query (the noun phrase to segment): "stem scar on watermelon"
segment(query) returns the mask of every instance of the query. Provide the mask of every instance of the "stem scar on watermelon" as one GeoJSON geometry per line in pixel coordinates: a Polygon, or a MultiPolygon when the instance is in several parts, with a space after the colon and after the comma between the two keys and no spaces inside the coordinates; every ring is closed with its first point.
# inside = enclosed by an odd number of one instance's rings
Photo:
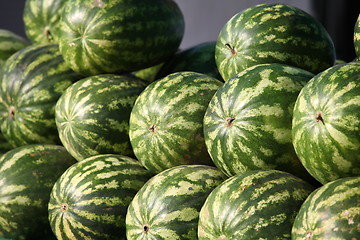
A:
{"type": "Polygon", "coordinates": [[[157,125],[155,124],[153,124],[149,129],[151,133],[156,133],[158,129],[157,125]]]}
{"type": "Polygon", "coordinates": [[[149,227],[146,223],[143,228],[144,233],[147,234],[148,234],[149,228],[149,227]]]}
{"type": "Polygon", "coordinates": [[[226,127],[228,127],[229,128],[233,126],[233,121],[236,119],[233,117],[227,117],[225,121],[226,123],[226,127]]]}
{"type": "Polygon", "coordinates": [[[15,107],[14,106],[10,106],[9,111],[9,116],[11,120],[15,120],[15,107]]]}
{"type": "Polygon", "coordinates": [[[232,57],[233,55],[234,57],[237,53],[237,52],[234,47],[233,47],[228,43],[226,43],[225,46],[231,50],[232,57]]]}
{"type": "Polygon", "coordinates": [[[316,115],[315,120],[317,121],[315,122],[320,122],[321,121],[324,126],[325,124],[323,117],[323,114],[321,112],[317,112],[316,115]]]}

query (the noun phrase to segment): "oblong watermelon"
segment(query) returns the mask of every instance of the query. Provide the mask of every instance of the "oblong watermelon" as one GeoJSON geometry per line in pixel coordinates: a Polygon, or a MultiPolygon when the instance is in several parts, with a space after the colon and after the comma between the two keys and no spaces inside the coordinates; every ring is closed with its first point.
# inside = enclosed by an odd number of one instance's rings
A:
{"type": "Polygon", "coordinates": [[[130,203],[137,192],[145,183],[152,176],[138,161],[126,156],[111,154],[102,154],[87,158],[68,168],[55,183],[51,192],[48,208],[51,227],[58,240],[76,240],[89,239],[105,240],[126,239],[125,234],[125,219],[127,208],[130,203]]]}
{"type": "Polygon", "coordinates": [[[270,3],[268,4],[261,4],[250,7],[236,14],[226,22],[220,32],[217,40],[215,56],[217,65],[220,73],[225,81],[237,73],[247,68],[258,64],[269,63],[282,63],[298,67],[316,74],[335,64],[335,49],[334,44],[330,36],[324,27],[314,17],[300,9],[286,4],[270,3]]]}
{"type": "Polygon", "coordinates": [[[359,222],[360,224],[360,176],[337,179],[327,183],[320,187],[310,194],[302,205],[295,219],[292,229],[292,239],[295,240],[305,239],[312,240],[310,239],[324,240],[333,239],[342,240],[359,239],[360,233],[359,222]]]}
{"type": "Polygon", "coordinates": [[[128,240],[149,239],[197,239],[197,229],[199,212],[208,194],[217,186],[227,178],[219,169],[211,166],[199,165],[183,165],[167,169],[159,173],[153,177],[140,189],[131,202],[128,209],[126,217],[126,234],[128,240]]]}
{"type": "Polygon", "coordinates": [[[213,165],[210,157],[206,149],[203,133],[203,117],[208,104],[213,95],[222,84],[219,80],[203,74],[192,72],[178,72],[169,75],[148,85],[142,93],[138,97],[131,112],[129,124],[129,133],[130,141],[136,157],[146,168],[155,173],[158,173],[168,168],[179,165],[190,164],[200,164],[213,165]]]}
{"type": "Polygon", "coordinates": [[[282,240],[291,239],[291,231],[294,219],[304,201],[307,197],[314,189],[311,185],[299,178],[291,174],[276,170],[252,170],[233,176],[226,180],[218,186],[208,195],[199,215],[198,234],[199,240],[230,239],[244,240],[255,239],[277,239],[282,240]]]}
{"type": "Polygon", "coordinates": [[[55,119],[61,142],[69,152],[73,156],[79,161],[91,156],[100,154],[111,153],[132,156],[133,152],[128,134],[130,113],[136,99],[146,86],[144,82],[130,77],[108,74],[88,77],[80,80],[68,87],[59,99],[55,107],[55,119]]]}
{"type": "Polygon", "coordinates": [[[55,103],[68,86],[82,77],[70,69],[63,59],[60,53],[57,45],[33,45],[22,49],[10,57],[3,65],[0,81],[0,123],[1,131],[10,144],[14,147],[30,144],[40,143],[55,144],[60,144],[60,142],[55,122],[55,103]]]}
{"type": "Polygon", "coordinates": [[[64,147],[56,145],[51,145],[35,144],[33,145],[28,145],[12,149],[0,157],[0,238],[19,239],[19,240],[36,239],[46,240],[53,236],[48,219],[48,213],[47,208],[52,188],[54,184],[61,175],[67,168],[76,163],[76,160],[68,153],[64,147]]]}
{"type": "Polygon", "coordinates": [[[104,73],[126,73],[152,66],[166,60],[169,57],[176,52],[181,42],[184,32],[184,18],[182,13],[176,2],[171,0],[148,0],[144,1],[134,0],[71,0],[66,3],[64,9],[61,22],[59,43],[61,52],[68,63],[74,70],[84,75],[96,75],[104,73]]]}
{"type": "Polygon", "coordinates": [[[292,127],[293,144],[297,155],[304,166],[311,175],[323,184],[344,177],[358,176],[360,172],[360,73],[360,62],[356,62],[358,61],[345,64],[340,64],[330,68],[315,76],[307,83],[301,91],[296,101],[293,114],[292,127]]]}
{"type": "Polygon", "coordinates": [[[204,116],[204,133],[206,146],[210,155],[216,166],[230,177],[248,170],[275,169],[286,171],[307,179],[312,179],[300,162],[294,150],[291,137],[292,111],[294,104],[301,89],[313,76],[311,72],[287,65],[275,63],[271,64],[260,64],[249,68],[237,74],[227,81],[216,93],[211,100],[204,116]]]}

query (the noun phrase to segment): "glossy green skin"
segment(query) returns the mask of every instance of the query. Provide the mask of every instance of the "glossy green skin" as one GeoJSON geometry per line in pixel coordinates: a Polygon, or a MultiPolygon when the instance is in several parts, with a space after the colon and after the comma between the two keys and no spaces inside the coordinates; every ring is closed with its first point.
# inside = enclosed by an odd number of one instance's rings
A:
{"type": "Polygon", "coordinates": [[[153,82],[147,86],[137,99],[132,109],[129,122],[129,133],[130,141],[137,159],[148,169],[154,173],[158,173],[168,168],[180,165],[189,164],[197,164],[214,165],[206,149],[203,132],[203,117],[210,99],[216,91],[223,83],[218,80],[204,74],[192,72],[177,72],[157,81],[153,82]]]}
{"type": "Polygon", "coordinates": [[[216,42],[204,42],[188,48],[178,52],[168,60],[164,64],[158,72],[155,79],[159,79],[173,73],[181,71],[191,71],[195,72],[202,73],[215,78],[219,80],[222,80],[220,73],[218,71],[215,60],[215,50],[216,42]]]}
{"type": "Polygon", "coordinates": [[[60,22],[61,15],[64,5],[68,0],[26,0],[23,13],[23,20],[26,34],[33,44],[43,44],[58,43],[59,40],[60,22]]]}
{"type": "Polygon", "coordinates": [[[188,240],[197,239],[197,229],[199,212],[206,198],[213,189],[224,181],[226,177],[220,170],[214,167],[202,165],[182,165],[165,170],[151,178],[138,192],[130,203],[126,217],[126,235],[128,240],[149,239],[177,239],[188,240]]]}
{"type": "Polygon", "coordinates": [[[7,59],[2,68],[2,77],[0,80],[0,123],[1,131],[10,144],[14,147],[36,143],[60,144],[60,142],[55,122],[55,103],[68,86],[82,77],[71,70],[64,61],[58,49],[58,45],[32,45],[21,50],[7,59]]]}
{"type": "Polygon", "coordinates": [[[302,88],[313,76],[310,72],[283,64],[261,64],[249,68],[239,73],[224,83],[220,89],[213,96],[204,115],[204,136],[207,149],[215,165],[227,175],[232,176],[249,170],[270,169],[276,169],[286,171],[308,180],[313,181],[297,157],[292,144],[291,131],[292,109],[299,93],[302,88]]]}
{"type": "Polygon", "coordinates": [[[359,223],[360,221],[360,213],[359,209],[360,205],[360,176],[354,177],[342,178],[325,184],[311,193],[302,205],[295,219],[292,229],[291,240],[310,239],[324,240],[333,239],[342,240],[355,239],[359,239],[360,233],[359,223]]]}
{"type": "Polygon", "coordinates": [[[13,54],[16,52],[29,45],[29,43],[27,40],[11,31],[4,29],[0,29],[0,66],[13,54]]]}
{"type": "Polygon", "coordinates": [[[216,239],[221,240],[234,239],[238,240],[259,239],[273,239],[286,240],[290,239],[291,229],[296,215],[305,199],[314,189],[311,185],[299,178],[285,172],[274,170],[255,170],[245,172],[229,178],[219,185],[210,193],[200,211],[198,227],[198,240],[211,240],[216,239]]]}
{"type": "Polygon", "coordinates": [[[312,78],[301,91],[295,103],[292,124],[292,134],[293,144],[297,155],[308,172],[322,184],[344,177],[358,176],[360,171],[360,124],[358,119],[360,119],[360,62],[352,62],[345,64],[340,64],[328,69],[312,78]]]}
{"type": "Polygon", "coordinates": [[[55,109],[55,119],[61,142],[70,153],[73,156],[79,161],[91,156],[107,153],[115,153],[129,156],[133,156],[133,152],[128,134],[130,114],[135,101],[138,96],[145,88],[146,84],[140,80],[124,76],[109,74],[105,74],[85,78],[78,81],[69,87],[62,95],[57,102],[55,109]]]}
{"type": "Polygon", "coordinates": [[[360,13],[355,24],[354,31],[354,42],[355,52],[358,60],[360,60],[360,13]]]}
{"type": "Polygon", "coordinates": [[[125,219],[128,206],[135,195],[139,190],[152,175],[136,160],[125,156],[112,154],[101,154],[86,159],[68,168],[55,183],[51,192],[48,208],[49,214],[49,221],[52,229],[58,240],[80,240],[84,239],[93,240],[115,240],[126,239],[125,234],[125,219]]]}
{"type": "Polygon", "coordinates": [[[76,71],[84,75],[97,75],[103,73],[128,73],[155,65],[165,60],[177,51],[182,39],[184,32],[184,19],[181,11],[177,4],[171,0],[149,0],[145,1],[131,0],[76,0],[67,2],[62,15],[60,39],[60,50],[68,64],[76,71]]]}
{"type": "Polygon", "coordinates": [[[53,236],[48,219],[47,207],[49,200],[52,187],[56,181],[66,169],[77,161],[61,146],[36,144],[24,146],[12,149],[0,157],[0,224],[0,238],[4,238],[24,240],[33,239],[45,240],[53,236]]]}
{"type": "Polygon", "coordinates": [[[248,8],[234,15],[224,26],[220,32],[217,42],[215,56],[217,65],[220,73],[225,81],[237,73],[251,66],[264,63],[282,63],[298,67],[316,74],[335,64],[335,49],[331,38],[324,27],[313,17],[300,9],[288,5],[280,4],[260,4],[255,6],[248,8]]]}

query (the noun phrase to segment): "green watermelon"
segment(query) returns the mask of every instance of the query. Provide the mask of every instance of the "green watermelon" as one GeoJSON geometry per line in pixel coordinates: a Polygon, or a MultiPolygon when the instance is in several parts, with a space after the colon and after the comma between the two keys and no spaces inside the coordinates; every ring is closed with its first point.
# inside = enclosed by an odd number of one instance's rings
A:
{"type": "Polygon", "coordinates": [[[33,144],[15,148],[2,155],[0,159],[0,238],[6,238],[20,240],[29,240],[33,239],[42,240],[48,239],[53,236],[48,219],[48,214],[47,207],[53,185],[63,172],[69,167],[77,161],[61,146],[53,145],[33,144]]]}
{"type": "Polygon", "coordinates": [[[345,64],[340,64],[330,68],[315,76],[307,83],[301,91],[296,101],[294,108],[292,127],[293,144],[298,157],[309,173],[321,183],[326,183],[344,177],[358,176],[360,173],[360,112],[360,62],[352,62],[345,64]]]}
{"type": "Polygon", "coordinates": [[[264,63],[282,63],[298,67],[316,74],[326,69],[335,63],[335,48],[332,40],[325,28],[313,17],[305,12],[295,7],[283,4],[260,4],[248,8],[236,14],[226,22],[219,34],[217,41],[215,54],[216,62],[220,73],[225,81],[237,73],[251,66],[264,63]]]}
{"type": "Polygon", "coordinates": [[[21,50],[10,57],[3,65],[0,80],[0,128],[4,136],[13,147],[37,143],[60,144],[60,142],[55,122],[55,104],[66,88],[82,77],[70,69],[64,61],[62,56],[59,51],[57,45],[32,45],[21,50]]]}
{"type": "Polygon", "coordinates": [[[165,62],[162,62],[153,66],[138,70],[131,73],[130,74],[130,75],[140,79],[148,83],[150,83],[156,80],[158,71],[160,70],[164,63],[165,62]]]}
{"type": "Polygon", "coordinates": [[[307,196],[314,190],[313,187],[303,180],[288,173],[276,170],[253,170],[236,175],[226,180],[214,189],[208,196],[200,211],[198,227],[198,240],[212,240],[216,239],[221,240],[234,239],[238,240],[261,239],[275,239],[280,240],[291,239],[291,229],[296,215],[307,196]]]}
{"type": "Polygon", "coordinates": [[[59,37],[60,49],[67,63],[76,71],[84,75],[97,75],[103,73],[127,73],[149,67],[157,64],[165,60],[176,52],[181,42],[184,32],[184,18],[181,11],[176,2],[169,0],[148,0],[144,1],[134,0],[122,1],[124,0],[74,0],[66,2],[62,16],[60,38],[59,37]]]}
{"type": "Polygon", "coordinates": [[[204,134],[207,149],[215,165],[227,175],[232,176],[248,170],[269,169],[276,169],[289,172],[305,179],[312,179],[302,165],[297,157],[292,144],[291,132],[292,112],[294,104],[301,89],[314,76],[310,72],[288,65],[273,63],[271,64],[260,64],[249,68],[240,72],[228,80],[216,93],[211,100],[204,116],[204,134]]]}
{"type": "Polygon", "coordinates": [[[130,114],[134,103],[139,94],[143,91],[146,86],[144,82],[130,77],[107,74],[88,77],[80,80],[68,87],[58,101],[55,108],[55,119],[61,142],[69,152],[73,156],[79,161],[91,156],[100,154],[111,153],[133,156],[133,153],[128,133],[130,114]]]}
{"type": "Polygon", "coordinates": [[[30,44],[27,40],[11,31],[4,29],[0,29],[0,67],[10,56],[23,48],[27,47],[30,44]]]}
{"type": "Polygon", "coordinates": [[[360,13],[359,15],[356,22],[354,29],[354,42],[355,52],[358,60],[360,60],[360,13]]]}
{"type": "Polygon", "coordinates": [[[136,100],[131,113],[129,123],[129,133],[130,141],[137,159],[148,169],[154,173],[158,173],[168,168],[179,165],[190,164],[198,164],[213,165],[210,157],[206,149],[203,133],[203,117],[208,104],[211,98],[216,91],[223,83],[218,80],[204,74],[192,72],[178,72],[169,75],[148,85],[136,100]]]}
{"type": "Polygon", "coordinates": [[[197,231],[199,212],[207,196],[212,190],[227,178],[222,174],[220,170],[214,167],[202,165],[183,165],[167,169],[159,173],[153,177],[140,189],[131,202],[128,209],[126,217],[126,235],[128,240],[149,239],[190,239],[197,239],[197,231]]]}
{"type": "Polygon", "coordinates": [[[60,24],[60,20],[64,5],[68,0],[26,0],[25,3],[23,13],[23,21],[26,35],[30,39],[33,44],[44,44],[57,43],[59,39],[60,24]]]}
{"type": "Polygon", "coordinates": [[[215,78],[219,80],[222,80],[220,73],[218,71],[215,60],[215,50],[216,42],[204,42],[188,48],[178,52],[172,56],[169,60],[165,61],[164,63],[156,75],[155,79],[159,79],[164,77],[172,73],[183,71],[191,71],[195,72],[202,73],[215,78]]]}
{"type": "Polygon", "coordinates": [[[327,183],[317,189],[309,195],[302,205],[295,219],[292,229],[292,240],[298,240],[303,239],[310,240],[314,239],[321,240],[328,240],[332,239],[341,240],[354,240],[359,239],[360,235],[360,176],[337,179],[327,183]]]}
{"type": "Polygon", "coordinates": [[[48,208],[51,227],[58,240],[80,240],[84,239],[91,240],[105,240],[126,239],[125,234],[125,220],[127,208],[130,203],[137,192],[152,176],[138,161],[126,156],[111,154],[102,154],[87,158],[68,168],[56,182],[52,189],[48,208]]]}

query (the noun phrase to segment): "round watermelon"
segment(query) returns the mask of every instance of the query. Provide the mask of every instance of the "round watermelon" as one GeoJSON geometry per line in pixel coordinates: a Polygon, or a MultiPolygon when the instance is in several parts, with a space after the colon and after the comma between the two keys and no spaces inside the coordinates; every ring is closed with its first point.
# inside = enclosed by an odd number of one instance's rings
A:
{"type": "Polygon", "coordinates": [[[298,240],[302,239],[311,240],[313,239],[322,240],[334,239],[339,240],[355,240],[360,238],[360,226],[360,176],[337,179],[327,183],[320,187],[310,194],[302,205],[295,219],[292,229],[292,240],[298,240]]]}
{"type": "Polygon", "coordinates": [[[214,189],[208,196],[200,211],[198,227],[198,240],[212,240],[216,239],[220,240],[233,239],[241,240],[258,239],[271,239],[286,240],[291,239],[291,231],[294,220],[303,202],[314,189],[311,185],[299,178],[291,174],[276,170],[252,170],[233,176],[226,180],[214,189]]]}
{"type": "Polygon", "coordinates": [[[55,183],[51,192],[48,208],[50,225],[58,240],[115,240],[126,239],[125,234],[125,219],[128,206],[137,192],[152,176],[138,161],[126,156],[111,154],[103,154],[90,157],[69,167],[55,183]]]}
{"type": "Polygon", "coordinates": [[[45,44],[56,43],[58,42],[60,27],[60,20],[64,5],[68,0],[26,0],[25,3],[23,13],[23,20],[25,32],[27,36],[33,44],[45,44]]]}
{"type": "Polygon", "coordinates": [[[153,177],[140,189],[131,202],[128,209],[126,217],[126,235],[128,240],[149,239],[180,239],[185,240],[197,239],[197,231],[199,212],[208,194],[217,186],[227,178],[221,171],[214,167],[202,165],[183,165],[167,169],[159,173],[153,177]]]}
{"type": "Polygon", "coordinates": [[[291,135],[292,111],[294,104],[301,89],[314,76],[310,72],[288,65],[273,63],[271,64],[260,64],[249,68],[240,72],[225,82],[212,98],[204,115],[204,132],[206,147],[215,165],[227,175],[232,176],[248,170],[269,169],[276,169],[289,172],[305,179],[312,179],[300,162],[293,148],[291,135]]]}
{"type": "Polygon", "coordinates": [[[76,162],[63,146],[53,145],[33,144],[15,148],[2,155],[0,159],[0,238],[5,238],[21,240],[36,239],[47,240],[53,236],[48,219],[48,214],[47,207],[53,185],[64,171],[76,162]]]}
{"type": "Polygon", "coordinates": [[[315,76],[307,83],[301,91],[296,101],[293,114],[292,127],[293,144],[298,157],[309,173],[321,183],[326,183],[344,177],[358,176],[360,172],[360,92],[360,62],[352,62],[345,64],[340,64],[330,68],[315,76]]]}
{"type": "Polygon", "coordinates": [[[59,39],[60,49],[66,61],[72,69],[84,75],[97,75],[103,73],[127,73],[149,67],[157,64],[165,60],[177,51],[183,37],[184,31],[184,18],[181,11],[176,2],[169,0],[148,0],[144,1],[134,0],[73,0],[66,3],[63,11],[59,39]]]}
{"type": "Polygon", "coordinates": [[[55,107],[55,119],[61,142],[69,152],[73,156],[79,161],[91,156],[100,154],[111,153],[132,156],[133,152],[129,138],[129,121],[131,110],[136,99],[146,86],[144,82],[130,77],[110,74],[105,74],[88,77],[80,80],[68,87],[58,101],[55,107]]]}
{"type": "Polygon", "coordinates": [[[203,132],[203,117],[208,104],[213,95],[222,84],[219,80],[203,74],[192,72],[178,72],[169,75],[150,84],[145,89],[139,96],[134,105],[130,116],[129,125],[129,133],[130,141],[136,157],[146,168],[155,173],[158,173],[168,168],[179,165],[190,164],[200,164],[213,165],[210,157],[206,149],[203,132]]]}
{"type": "Polygon", "coordinates": [[[0,29],[0,66],[12,55],[23,48],[27,47],[30,43],[25,39],[17,34],[11,31],[4,29],[0,29]]]}
{"type": "Polygon", "coordinates": [[[21,50],[10,57],[3,65],[0,81],[0,128],[4,136],[13,147],[37,143],[60,144],[60,142],[55,122],[55,103],[68,86],[82,77],[71,70],[65,62],[56,45],[32,45],[21,50]]]}
{"type": "Polygon", "coordinates": [[[237,73],[251,66],[264,63],[282,63],[298,67],[316,74],[335,64],[335,48],[332,40],[325,28],[312,16],[298,8],[289,5],[281,4],[260,4],[248,8],[236,14],[226,22],[220,32],[217,40],[215,56],[217,65],[220,73],[225,81],[237,73]]]}

